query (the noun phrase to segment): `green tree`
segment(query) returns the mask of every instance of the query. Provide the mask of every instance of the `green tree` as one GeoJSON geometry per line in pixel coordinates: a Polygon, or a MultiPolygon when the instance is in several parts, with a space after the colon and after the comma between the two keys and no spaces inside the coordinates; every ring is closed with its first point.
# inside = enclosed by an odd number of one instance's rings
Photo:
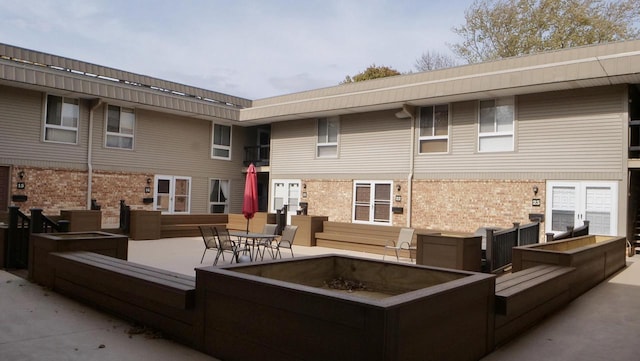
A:
{"type": "Polygon", "coordinates": [[[452,30],[463,38],[462,42],[451,45],[453,52],[470,63],[539,52],[544,51],[620,40],[637,39],[640,35],[638,28],[640,21],[640,1],[636,0],[476,0],[465,12],[466,23],[452,30]]]}
{"type": "Polygon", "coordinates": [[[421,57],[417,59],[414,66],[417,71],[428,71],[446,68],[453,67],[458,65],[456,59],[446,54],[439,53],[434,51],[427,51],[421,55],[421,57]]]}
{"type": "Polygon", "coordinates": [[[391,76],[400,75],[401,73],[394,69],[386,66],[377,66],[373,64],[364,71],[355,75],[352,77],[348,75],[345,78],[340,84],[344,84],[349,83],[362,81],[391,76]]]}

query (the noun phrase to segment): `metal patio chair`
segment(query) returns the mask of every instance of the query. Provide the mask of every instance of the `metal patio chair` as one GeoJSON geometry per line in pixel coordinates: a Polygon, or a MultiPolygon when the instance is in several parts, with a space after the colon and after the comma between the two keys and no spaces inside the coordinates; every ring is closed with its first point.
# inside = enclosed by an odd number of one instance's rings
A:
{"type": "Polygon", "coordinates": [[[415,230],[411,228],[402,228],[399,233],[397,240],[389,240],[385,246],[385,252],[383,256],[383,261],[385,258],[388,250],[394,250],[398,262],[399,260],[399,250],[408,250],[409,252],[410,259],[413,263],[412,252],[416,251],[417,248],[414,240],[414,236],[415,230]]]}
{"type": "Polygon", "coordinates": [[[292,247],[298,227],[293,225],[286,225],[282,232],[282,235],[279,240],[273,240],[275,241],[266,247],[269,248],[273,258],[282,258],[281,252],[281,248],[289,249],[291,253],[292,259],[294,256],[292,247]]]}
{"type": "Polygon", "coordinates": [[[218,241],[218,251],[215,259],[213,265],[216,266],[220,256],[222,255],[224,261],[224,252],[228,252],[232,253],[231,264],[235,260],[237,263],[240,252],[246,253],[248,250],[246,246],[242,247],[239,242],[234,241],[229,234],[228,230],[224,227],[214,227],[214,232],[218,241]]]}
{"type": "MultiPolygon", "coordinates": [[[[219,248],[218,241],[214,231],[211,226],[199,226],[200,231],[204,242],[205,248],[201,260],[201,264],[203,261],[207,250],[218,250],[219,248]]],[[[222,255],[222,256],[224,261],[224,255],[222,255]]]]}

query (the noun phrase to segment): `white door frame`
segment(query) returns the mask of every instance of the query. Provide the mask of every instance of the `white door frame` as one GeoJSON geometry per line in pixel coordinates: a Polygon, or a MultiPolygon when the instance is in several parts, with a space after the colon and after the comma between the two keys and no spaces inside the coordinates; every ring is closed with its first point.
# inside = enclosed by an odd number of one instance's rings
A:
{"type": "MultiPolygon", "coordinates": [[[[587,210],[587,190],[595,188],[608,188],[610,193],[609,206],[610,217],[609,222],[609,231],[607,235],[617,235],[618,231],[618,182],[612,181],[547,181],[546,198],[546,213],[545,232],[558,234],[566,230],[552,230],[553,192],[553,187],[570,187],[574,188],[574,210],[574,227],[582,226],[587,210]]],[[[589,231],[594,234],[603,232],[594,232],[591,226],[589,231]]]]}
{"type": "MultiPolygon", "coordinates": [[[[155,194],[153,206],[154,210],[161,210],[163,214],[186,214],[190,213],[191,199],[191,190],[192,184],[191,177],[183,176],[156,175],[154,178],[154,184],[155,194]],[[186,209],[183,211],[175,211],[176,199],[176,180],[186,180],[188,184],[186,198],[186,209]],[[159,208],[159,202],[160,194],[158,188],[160,181],[169,181],[169,193],[164,193],[168,199],[167,207],[159,208]]],[[[182,194],[177,196],[183,196],[182,194]]]]}
{"type": "Polygon", "coordinates": [[[285,204],[288,206],[287,217],[287,224],[290,224],[291,220],[291,215],[296,215],[301,197],[301,179],[273,179],[271,182],[271,193],[269,198],[270,208],[270,212],[275,212],[285,204]],[[285,188],[276,190],[276,185],[281,184],[285,188]],[[297,199],[297,204],[289,204],[290,201],[293,201],[297,199]],[[287,192],[285,197],[278,197],[278,195],[284,196],[285,194],[279,194],[282,192],[287,192]],[[282,202],[276,202],[277,198],[282,198],[282,202]],[[295,193],[297,188],[297,198],[291,196],[296,194],[295,193]],[[294,194],[291,193],[293,190],[294,194]]]}

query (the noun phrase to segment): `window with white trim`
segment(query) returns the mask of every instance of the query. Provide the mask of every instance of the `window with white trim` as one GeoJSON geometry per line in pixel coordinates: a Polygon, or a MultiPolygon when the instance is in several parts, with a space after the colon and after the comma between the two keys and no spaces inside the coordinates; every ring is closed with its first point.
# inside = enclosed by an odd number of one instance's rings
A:
{"type": "Polygon", "coordinates": [[[449,138],[449,105],[445,104],[425,107],[420,107],[419,126],[419,154],[434,153],[444,153],[448,152],[449,138]]]}
{"type": "Polygon", "coordinates": [[[133,149],[134,139],[135,115],[134,110],[130,108],[126,108],[112,105],[108,105],[107,108],[106,143],[106,147],[110,148],[133,149]]]}
{"type": "Polygon", "coordinates": [[[509,96],[508,98],[503,98],[488,100],[483,100],[479,102],[478,152],[491,152],[514,151],[514,98],[509,96]]]}
{"type": "Polygon", "coordinates": [[[392,181],[354,181],[353,223],[391,224],[391,213],[392,181]]]}
{"type": "Polygon", "coordinates": [[[44,129],[44,140],[50,142],[57,142],[62,143],[77,144],[77,140],[79,119],[79,101],[77,99],[48,95],[46,102],[46,111],[44,129]]]}
{"type": "Polygon", "coordinates": [[[336,158],[338,154],[339,117],[332,117],[330,118],[321,118],[317,119],[317,158],[336,158]]]}
{"type": "Polygon", "coordinates": [[[209,213],[228,213],[229,201],[228,203],[229,195],[229,180],[215,179],[210,179],[209,213]]]}
{"type": "Polygon", "coordinates": [[[218,124],[213,124],[212,137],[212,152],[211,157],[216,159],[220,159],[231,160],[231,133],[232,131],[231,126],[229,126],[218,124]]]}

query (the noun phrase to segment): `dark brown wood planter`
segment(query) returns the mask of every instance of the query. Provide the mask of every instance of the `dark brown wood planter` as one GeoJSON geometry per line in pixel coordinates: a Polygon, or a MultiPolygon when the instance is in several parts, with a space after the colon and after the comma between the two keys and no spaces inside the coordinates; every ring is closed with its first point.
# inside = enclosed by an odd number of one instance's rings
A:
{"type": "Polygon", "coordinates": [[[126,260],[128,255],[128,236],[113,234],[105,232],[96,231],[91,232],[49,233],[31,234],[29,246],[29,260],[28,265],[29,279],[44,286],[51,287],[53,284],[53,268],[49,259],[49,252],[80,251],[89,251],[120,259],[126,260]]]}
{"type": "Polygon", "coordinates": [[[512,266],[513,272],[544,264],[576,268],[570,288],[572,298],[577,297],[626,266],[626,237],[621,237],[589,235],[562,240],[513,248],[513,261],[512,266]]]}
{"type": "Polygon", "coordinates": [[[394,263],[335,255],[325,255],[280,261],[196,269],[197,311],[200,316],[198,347],[209,354],[225,360],[477,360],[493,349],[494,316],[494,275],[394,263]],[[349,281],[366,287],[352,292],[335,289],[328,285],[345,284],[349,281]]]}

